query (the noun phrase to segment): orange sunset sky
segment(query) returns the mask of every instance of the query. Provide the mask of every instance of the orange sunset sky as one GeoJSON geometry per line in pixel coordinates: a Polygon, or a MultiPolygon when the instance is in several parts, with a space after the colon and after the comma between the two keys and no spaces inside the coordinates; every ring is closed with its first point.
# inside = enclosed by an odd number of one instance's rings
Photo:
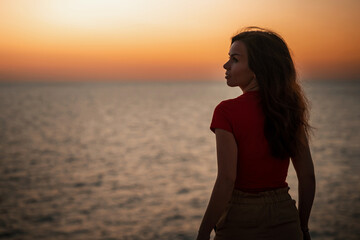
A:
{"type": "Polygon", "coordinates": [[[360,79],[360,1],[355,0],[186,0],[31,0],[0,0],[0,81],[6,82],[25,81],[84,81],[185,80],[199,80],[224,81],[223,63],[227,60],[231,36],[243,27],[253,25],[270,28],[284,37],[292,51],[295,63],[302,79],[360,79]]]}

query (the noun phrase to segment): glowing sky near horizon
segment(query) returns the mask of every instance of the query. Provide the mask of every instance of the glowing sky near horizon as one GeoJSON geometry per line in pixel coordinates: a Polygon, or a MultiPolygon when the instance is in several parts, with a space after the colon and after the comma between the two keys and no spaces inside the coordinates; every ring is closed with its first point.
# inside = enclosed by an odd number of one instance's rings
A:
{"type": "Polygon", "coordinates": [[[224,80],[223,63],[227,60],[230,40],[231,36],[244,26],[254,25],[271,28],[284,37],[292,51],[296,65],[302,78],[331,78],[344,79],[360,77],[360,1],[354,0],[337,1],[333,0],[304,1],[296,0],[217,0],[181,0],[134,0],[130,1],[92,0],[1,0],[0,5],[0,81],[7,81],[134,80],[224,80]]]}

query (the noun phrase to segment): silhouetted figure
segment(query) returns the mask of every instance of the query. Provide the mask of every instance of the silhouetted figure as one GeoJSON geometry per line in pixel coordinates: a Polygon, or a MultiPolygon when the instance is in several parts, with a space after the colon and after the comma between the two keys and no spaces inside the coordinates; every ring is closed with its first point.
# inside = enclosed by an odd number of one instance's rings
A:
{"type": "Polygon", "coordinates": [[[291,55],[285,41],[277,34],[271,31],[256,27],[249,27],[232,38],[228,61],[223,66],[226,72],[227,85],[231,87],[240,87],[243,92],[239,97],[222,101],[215,108],[210,128],[216,135],[216,141],[218,168],[218,174],[209,203],[198,232],[197,240],[209,240],[212,229],[216,232],[215,240],[231,240],[235,239],[254,240],[270,239],[275,240],[291,240],[310,239],[308,222],[315,194],[315,177],[313,163],[308,144],[308,139],[310,128],[308,121],[308,107],[307,100],[298,81],[291,55]],[[286,179],[290,158],[294,166],[298,178],[299,200],[298,209],[288,192],[289,188],[286,179]]]}

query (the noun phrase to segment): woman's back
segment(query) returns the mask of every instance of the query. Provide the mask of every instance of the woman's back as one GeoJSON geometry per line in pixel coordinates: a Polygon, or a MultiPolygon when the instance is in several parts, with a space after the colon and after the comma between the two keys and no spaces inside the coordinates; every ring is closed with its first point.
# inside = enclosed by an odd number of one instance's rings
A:
{"type": "Polygon", "coordinates": [[[217,127],[226,130],[232,133],[236,140],[238,149],[237,170],[237,176],[234,188],[240,190],[247,192],[259,192],[279,188],[287,187],[286,179],[289,163],[289,158],[281,159],[273,157],[270,152],[269,146],[264,134],[264,115],[261,108],[259,100],[259,91],[250,91],[234,99],[222,101],[215,109],[210,129],[214,132],[217,127]]]}

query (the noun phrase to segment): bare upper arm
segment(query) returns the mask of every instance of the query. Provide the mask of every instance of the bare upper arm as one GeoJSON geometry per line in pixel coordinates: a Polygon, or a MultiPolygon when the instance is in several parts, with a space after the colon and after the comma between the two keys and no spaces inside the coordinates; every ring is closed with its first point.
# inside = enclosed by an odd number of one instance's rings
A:
{"type": "Polygon", "coordinates": [[[305,177],[305,178],[314,176],[314,167],[308,142],[308,140],[303,130],[302,135],[302,136],[304,144],[301,148],[299,152],[295,157],[291,158],[294,167],[298,178],[300,180],[305,177]]]}
{"type": "Polygon", "coordinates": [[[237,161],[237,145],[233,134],[225,130],[216,128],[218,129],[215,129],[216,141],[217,156],[218,168],[218,178],[235,182],[236,177],[237,161]]]}

